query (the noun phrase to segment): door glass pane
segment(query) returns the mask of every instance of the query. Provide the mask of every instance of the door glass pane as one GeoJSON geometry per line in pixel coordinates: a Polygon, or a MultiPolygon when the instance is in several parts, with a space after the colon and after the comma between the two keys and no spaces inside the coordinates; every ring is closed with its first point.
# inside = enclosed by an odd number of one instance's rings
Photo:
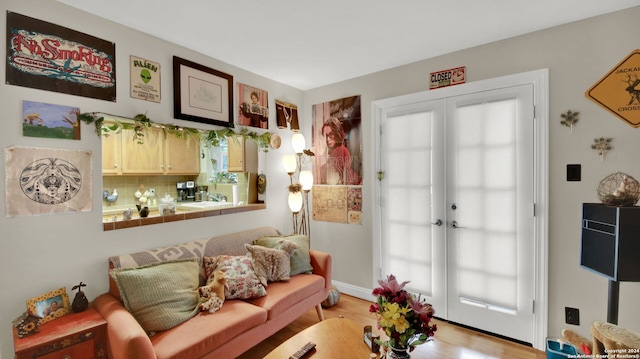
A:
{"type": "Polygon", "coordinates": [[[456,128],[457,134],[456,199],[459,207],[456,211],[456,219],[462,228],[456,230],[457,241],[458,291],[461,300],[469,304],[480,304],[490,307],[496,307],[500,310],[515,310],[517,306],[517,246],[516,167],[515,151],[516,139],[516,102],[514,98],[500,101],[488,102],[456,108],[456,128]]]}
{"type": "Polygon", "coordinates": [[[427,111],[386,118],[381,125],[381,150],[384,173],[381,192],[382,226],[382,269],[385,274],[393,274],[401,281],[411,281],[407,287],[408,290],[431,296],[433,291],[432,260],[431,208],[432,202],[431,164],[433,152],[431,136],[432,130],[432,111],[427,111]]]}

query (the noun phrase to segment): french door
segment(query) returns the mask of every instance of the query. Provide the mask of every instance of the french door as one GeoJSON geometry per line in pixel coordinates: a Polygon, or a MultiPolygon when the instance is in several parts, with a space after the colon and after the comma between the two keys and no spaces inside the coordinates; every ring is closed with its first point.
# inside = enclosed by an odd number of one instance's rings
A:
{"type": "Polygon", "coordinates": [[[522,84],[435,99],[400,101],[380,109],[378,121],[378,164],[377,209],[379,229],[378,251],[379,277],[392,273],[401,280],[411,280],[406,289],[421,295],[433,304],[438,317],[529,343],[534,343],[533,313],[536,265],[535,261],[534,172],[534,103],[533,84],[522,84]]]}

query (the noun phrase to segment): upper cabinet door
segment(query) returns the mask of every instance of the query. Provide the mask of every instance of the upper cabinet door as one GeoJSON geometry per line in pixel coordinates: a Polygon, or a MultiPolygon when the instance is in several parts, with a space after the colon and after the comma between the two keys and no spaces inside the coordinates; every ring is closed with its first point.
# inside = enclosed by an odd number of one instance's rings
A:
{"type": "Polygon", "coordinates": [[[228,147],[228,172],[251,172],[256,173],[258,168],[258,159],[257,144],[251,140],[246,140],[241,136],[235,136],[237,137],[227,139],[228,147]]]}
{"type": "Polygon", "coordinates": [[[139,143],[134,138],[134,131],[130,130],[122,130],[122,174],[164,174],[164,137],[160,129],[152,128],[146,130],[143,143],[139,143]]]}
{"type": "Polygon", "coordinates": [[[115,175],[122,174],[121,167],[122,169],[121,160],[121,138],[120,134],[111,133],[107,136],[102,136],[102,174],[115,175]]]}
{"type": "Polygon", "coordinates": [[[194,139],[182,139],[172,135],[168,135],[165,144],[165,174],[200,174],[200,142],[194,139]]]}

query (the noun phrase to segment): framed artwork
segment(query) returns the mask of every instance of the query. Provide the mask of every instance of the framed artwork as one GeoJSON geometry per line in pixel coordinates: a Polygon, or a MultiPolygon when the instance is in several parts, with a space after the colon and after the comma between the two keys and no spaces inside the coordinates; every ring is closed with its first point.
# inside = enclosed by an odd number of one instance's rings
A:
{"type": "Polygon", "coordinates": [[[53,138],[79,140],[81,139],[81,129],[79,117],[80,111],[78,107],[50,104],[23,100],[23,117],[21,120],[23,128],[23,136],[32,137],[53,138]]]}
{"type": "Polygon", "coordinates": [[[63,287],[47,293],[31,298],[27,300],[27,309],[29,314],[40,317],[40,324],[42,324],[70,313],[70,304],[68,296],[64,287],[63,287]]]}
{"type": "Polygon", "coordinates": [[[244,126],[250,126],[264,129],[268,129],[269,112],[268,103],[268,92],[245,84],[239,83],[238,86],[238,99],[239,107],[238,124],[244,126]]]}
{"type": "Polygon", "coordinates": [[[64,27],[16,13],[7,11],[6,39],[6,84],[20,86],[116,102],[115,43],[64,27]]]}
{"type": "Polygon", "coordinates": [[[174,56],[173,61],[174,91],[174,118],[228,127],[233,127],[233,114],[232,110],[233,104],[233,76],[184,59],[174,56]]]}
{"type": "Polygon", "coordinates": [[[130,96],[133,98],[160,103],[161,99],[160,80],[160,64],[141,58],[131,55],[130,58],[130,96]]]}

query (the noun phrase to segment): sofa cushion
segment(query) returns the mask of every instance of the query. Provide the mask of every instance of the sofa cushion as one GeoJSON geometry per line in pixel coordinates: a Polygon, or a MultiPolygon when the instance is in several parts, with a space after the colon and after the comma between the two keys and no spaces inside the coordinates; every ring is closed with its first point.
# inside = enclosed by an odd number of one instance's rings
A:
{"type": "Polygon", "coordinates": [[[270,236],[261,238],[254,241],[253,245],[259,245],[271,248],[280,248],[278,241],[283,240],[291,241],[298,246],[297,250],[290,256],[291,276],[298,274],[305,273],[307,274],[312,273],[313,269],[310,262],[310,258],[309,249],[310,251],[309,237],[304,235],[293,235],[289,236],[270,236]]]}
{"type": "Polygon", "coordinates": [[[168,331],[161,332],[150,338],[158,359],[183,359],[200,358],[206,355],[216,348],[220,347],[233,338],[248,330],[266,322],[267,316],[266,310],[240,300],[227,300],[222,308],[214,314],[202,312],[184,323],[175,327],[168,331]]]}
{"type": "Polygon", "coordinates": [[[283,281],[288,281],[290,278],[290,254],[298,247],[291,242],[288,242],[292,245],[289,246],[287,251],[281,249],[271,248],[260,246],[245,245],[248,254],[251,258],[254,270],[263,285],[267,286],[268,282],[283,281]]]}
{"type": "Polygon", "coordinates": [[[267,294],[266,290],[259,279],[254,272],[251,259],[247,256],[220,255],[215,257],[204,257],[203,259],[206,275],[207,273],[207,285],[213,278],[215,272],[219,271],[223,272],[226,280],[225,289],[225,299],[249,299],[264,296],[267,294]]]}
{"type": "Polygon", "coordinates": [[[325,285],[323,276],[317,275],[297,275],[292,277],[288,282],[279,282],[271,283],[268,288],[268,294],[267,296],[251,300],[250,303],[261,307],[267,310],[269,320],[284,313],[285,311],[299,302],[304,300],[312,295],[322,291],[325,285]]]}
{"type": "Polygon", "coordinates": [[[169,329],[187,320],[197,314],[197,308],[199,297],[198,291],[200,266],[197,257],[183,260],[153,263],[142,267],[114,269],[110,271],[110,275],[115,281],[121,294],[124,306],[130,311],[146,332],[153,332],[169,329]]]}

